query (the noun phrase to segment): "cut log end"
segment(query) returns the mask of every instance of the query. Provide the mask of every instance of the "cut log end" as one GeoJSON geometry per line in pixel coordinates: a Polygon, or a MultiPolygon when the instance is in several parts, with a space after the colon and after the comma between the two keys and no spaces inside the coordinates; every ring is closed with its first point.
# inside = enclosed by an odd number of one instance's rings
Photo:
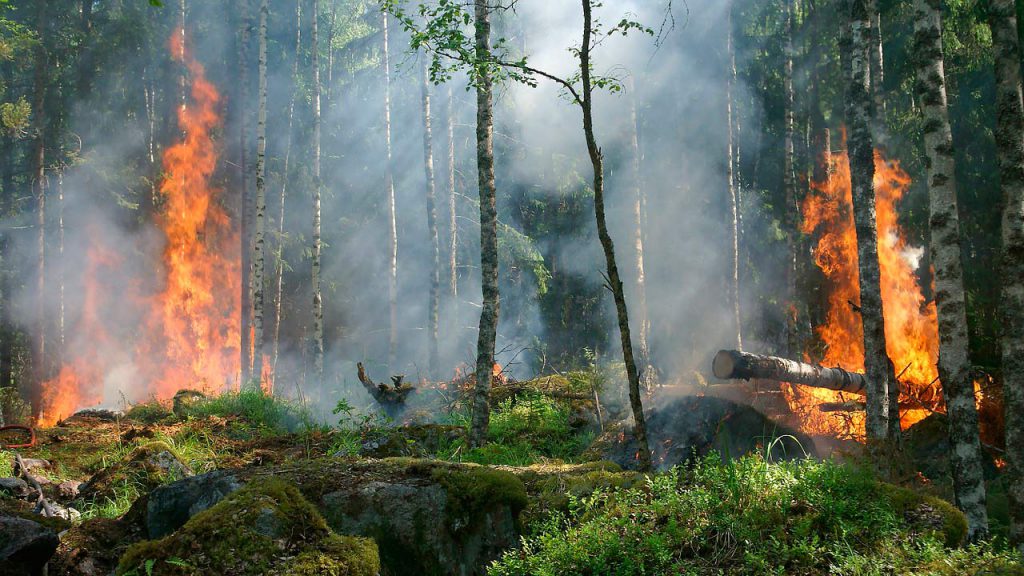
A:
{"type": "Polygon", "coordinates": [[[714,356],[712,367],[714,376],[721,379],[729,379],[733,378],[733,374],[736,364],[735,351],[729,350],[721,350],[714,356]]]}

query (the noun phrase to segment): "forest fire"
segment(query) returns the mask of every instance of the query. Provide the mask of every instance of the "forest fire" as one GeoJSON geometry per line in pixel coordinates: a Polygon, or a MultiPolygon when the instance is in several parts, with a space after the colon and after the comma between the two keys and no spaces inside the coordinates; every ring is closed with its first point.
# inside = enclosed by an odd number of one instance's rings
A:
{"type": "MultiPolygon", "coordinates": [[[[236,379],[240,369],[239,346],[240,291],[239,236],[223,207],[218,202],[219,190],[211,185],[219,154],[212,135],[222,122],[217,109],[220,97],[215,87],[205,78],[204,67],[190,56],[183,45],[184,37],[180,30],[170,36],[170,55],[188,68],[191,84],[190,101],[178,110],[178,124],[183,137],[163,153],[164,178],[160,186],[161,209],[155,220],[165,240],[160,271],[163,284],[157,293],[130,298],[143,308],[137,332],[126,337],[120,349],[132,351],[131,363],[137,385],[130,391],[132,401],[147,397],[168,398],[181,388],[219,389],[236,379]]],[[[83,279],[86,289],[84,310],[76,328],[93,345],[72,351],[73,355],[61,368],[58,377],[43,384],[43,404],[37,422],[45,427],[73,413],[76,409],[102,401],[102,380],[114,368],[115,360],[97,348],[110,339],[99,316],[101,310],[129,304],[98,285],[100,266],[116,266],[116,261],[97,250],[91,252],[87,272],[83,279]]]]}
{"type": "MultiPolygon", "coordinates": [[[[896,161],[889,160],[876,150],[875,157],[876,206],[887,351],[895,366],[903,392],[901,399],[901,423],[905,429],[942,405],[941,390],[937,377],[938,327],[934,302],[926,302],[916,272],[923,251],[909,245],[899,223],[897,205],[909,188],[911,180],[896,161]]],[[[857,246],[853,215],[849,160],[844,150],[825,159],[831,176],[826,182],[813,183],[814,192],[804,200],[802,232],[819,236],[813,259],[828,280],[828,309],[825,323],[815,329],[824,347],[820,363],[856,371],[864,370],[863,332],[859,316],[854,307],[859,300],[859,280],[857,246]]],[[[828,413],[818,410],[822,403],[841,403],[852,399],[831,390],[801,386],[786,386],[787,400],[807,431],[863,438],[864,412],[828,413]]]]}

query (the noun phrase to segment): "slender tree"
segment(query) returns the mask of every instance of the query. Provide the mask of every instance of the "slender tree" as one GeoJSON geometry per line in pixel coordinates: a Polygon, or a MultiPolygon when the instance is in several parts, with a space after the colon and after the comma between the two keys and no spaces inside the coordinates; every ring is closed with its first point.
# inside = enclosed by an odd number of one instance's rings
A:
{"type": "Polygon", "coordinates": [[[296,96],[299,78],[299,67],[302,43],[302,0],[296,0],[296,22],[295,49],[292,72],[292,87],[289,98],[287,139],[282,174],[275,259],[275,266],[274,329],[273,336],[271,370],[276,381],[280,344],[280,330],[282,314],[284,263],[283,257],[284,235],[284,225],[286,210],[287,189],[290,176],[290,163],[293,141],[293,126],[296,96]]]}
{"type": "Polygon", "coordinates": [[[391,81],[388,24],[388,12],[382,11],[383,50],[382,69],[384,80],[384,131],[386,152],[385,161],[385,186],[388,233],[388,263],[387,292],[389,312],[388,363],[391,368],[396,366],[397,334],[398,327],[397,300],[397,251],[398,247],[395,196],[394,187],[391,132],[391,81]]]}
{"type": "Polygon", "coordinates": [[[479,323],[475,376],[476,380],[473,398],[473,412],[469,440],[471,447],[485,444],[490,415],[489,400],[494,361],[495,340],[500,310],[498,279],[498,260],[496,194],[493,142],[493,85],[492,70],[483,64],[491,60],[490,15],[492,8],[491,0],[474,0],[475,46],[474,58],[479,65],[474,68],[477,100],[477,120],[476,133],[480,223],[482,307],[479,323]]]}
{"type": "Polygon", "coordinates": [[[935,296],[939,326],[938,372],[947,406],[950,452],[956,500],[968,519],[968,535],[971,540],[983,539],[988,533],[985,486],[982,472],[980,439],[968,343],[965,295],[963,281],[953,143],[948,114],[941,32],[941,0],[914,0],[914,27],[916,63],[916,87],[924,116],[924,138],[930,206],[931,258],[934,270],[935,296]]]}
{"type": "Polygon", "coordinates": [[[311,31],[313,86],[313,180],[312,249],[311,260],[313,303],[313,337],[315,378],[318,390],[322,388],[324,367],[324,347],[323,306],[321,288],[321,190],[322,186],[321,175],[321,89],[320,81],[318,34],[319,0],[312,0],[311,31]]]}
{"type": "Polygon", "coordinates": [[[1006,436],[1006,444],[1009,508],[1011,516],[1010,539],[1020,553],[1024,555],[1024,420],[1021,416],[1024,412],[1024,105],[1022,101],[1021,54],[1014,0],[988,0],[988,20],[992,33],[995,62],[997,123],[995,132],[1001,185],[1003,195],[1000,312],[1002,322],[1001,349],[1006,436]]]}
{"type": "Polygon", "coordinates": [[[866,0],[848,0],[850,12],[846,15],[850,23],[849,77],[846,98],[846,120],[849,132],[848,143],[855,225],[857,237],[860,284],[860,301],[858,307],[862,319],[865,356],[865,368],[868,379],[866,432],[869,440],[877,442],[889,439],[889,418],[899,418],[899,414],[890,414],[890,385],[894,378],[894,371],[886,350],[878,254],[874,178],[874,155],[871,129],[872,103],[869,91],[869,66],[867,60],[867,49],[869,21],[866,0]]]}
{"type": "Polygon", "coordinates": [[[648,340],[650,323],[648,313],[646,280],[644,264],[644,232],[643,209],[645,194],[641,166],[642,156],[639,140],[639,120],[637,108],[638,98],[634,82],[630,79],[630,137],[633,203],[633,237],[636,278],[637,302],[639,308],[638,327],[639,362],[642,367],[642,379],[645,388],[649,390],[654,386],[655,373],[651,360],[648,340]]]}
{"type": "Polygon", "coordinates": [[[37,3],[36,28],[40,39],[35,51],[34,91],[32,110],[36,128],[36,132],[32,155],[32,173],[34,192],[37,205],[37,239],[36,318],[37,327],[35,368],[38,380],[43,381],[48,377],[46,366],[47,336],[45,310],[46,262],[46,100],[48,81],[47,73],[48,61],[47,48],[48,0],[41,0],[37,3]]]}
{"type": "Polygon", "coordinates": [[[253,358],[255,377],[250,379],[256,388],[260,388],[260,378],[263,362],[264,326],[265,263],[266,191],[265,179],[266,165],[267,68],[267,34],[268,0],[261,0],[259,9],[258,94],[256,173],[255,224],[253,250],[253,259],[254,263],[252,283],[253,287],[253,358]]]}
{"type": "Polygon", "coordinates": [[[799,230],[799,206],[798,208],[795,151],[795,99],[793,83],[793,64],[794,52],[793,37],[795,12],[794,0],[786,0],[785,13],[785,51],[783,71],[784,97],[784,140],[783,163],[784,219],[787,238],[786,289],[787,347],[790,356],[798,356],[801,351],[798,323],[797,292],[797,258],[799,230]]]}
{"type": "Polygon", "coordinates": [[[459,310],[458,299],[458,277],[457,258],[458,236],[457,207],[456,202],[457,196],[455,172],[455,148],[454,119],[455,115],[453,89],[449,82],[447,92],[447,166],[448,196],[448,221],[449,225],[448,250],[448,280],[450,315],[451,326],[457,331],[459,326],[458,315],[459,310]]]}
{"type": "Polygon", "coordinates": [[[737,155],[734,128],[734,94],[737,77],[735,55],[732,14],[734,7],[734,2],[730,0],[727,16],[727,51],[729,59],[729,69],[726,86],[727,154],[726,164],[730,226],[731,252],[731,274],[729,292],[732,307],[736,350],[743,350],[742,335],[739,268],[740,257],[739,252],[739,205],[737,175],[737,164],[735,160],[737,155]]]}
{"type": "Polygon", "coordinates": [[[884,122],[885,108],[884,75],[884,59],[881,26],[881,14],[878,8],[878,0],[869,0],[867,6],[870,25],[868,29],[869,37],[867,48],[868,52],[868,61],[870,68],[870,83],[874,117],[877,125],[881,126],[884,122]]]}
{"type": "Polygon", "coordinates": [[[429,74],[428,70],[429,62],[424,58],[421,74],[421,94],[423,118],[423,137],[427,222],[432,254],[428,308],[428,370],[431,378],[436,379],[439,374],[438,332],[440,291],[440,250],[437,218],[431,122],[431,106],[429,74]]]}
{"type": "Polygon", "coordinates": [[[237,99],[239,119],[239,162],[241,193],[240,216],[241,261],[241,320],[240,339],[241,373],[240,377],[242,386],[248,386],[252,370],[252,324],[252,268],[251,193],[249,189],[248,155],[249,147],[249,111],[248,104],[249,86],[248,63],[249,27],[249,0],[239,0],[240,28],[238,50],[239,90],[237,99]]]}

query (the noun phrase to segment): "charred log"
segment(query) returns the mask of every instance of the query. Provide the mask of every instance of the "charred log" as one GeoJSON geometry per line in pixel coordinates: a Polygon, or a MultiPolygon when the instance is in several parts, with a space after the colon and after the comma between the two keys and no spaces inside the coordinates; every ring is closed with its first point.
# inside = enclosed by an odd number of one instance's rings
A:
{"type": "Polygon", "coordinates": [[[417,390],[412,386],[403,382],[404,375],[391,376],[392,386],[381,383],[376,383],[367,375],[363,365],[360,361],[357,365],[357,376],[360,382],[373,398],[378,402],[388,415],[392,416],[404,409],[407,397],[417,390]]]}
{"type": "Polygon", "coordinates": [[[772,356],[751,354],[733,350],[719,350],[713,361],[713,372],[716,377],[724,379],[750,379],[754,378],[774,380],[851,393],[864,394],[868,382],[863,374],[848,371],[841,368],[829,368],[772,356]]]}

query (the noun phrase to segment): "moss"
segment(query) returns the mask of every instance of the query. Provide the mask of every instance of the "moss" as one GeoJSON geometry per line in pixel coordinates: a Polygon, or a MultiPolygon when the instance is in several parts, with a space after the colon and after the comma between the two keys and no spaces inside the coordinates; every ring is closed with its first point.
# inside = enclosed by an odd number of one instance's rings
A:
{"type": "Polygon", "coordinates": [[[598,461],[575,465],[564,465],[540,464],[522,468],[503,468],[514,474],[523,481],[529,496],[529,504],[522,516],[523,522],[527,527],[545,518],[550,513],[555,511],[564,512],[568,511],[571,499],[581,499],[592,495],[599,490],[616,490],[634,487],[644,476],[634,471],[624,471],[617,464],[606,461],[598,461]]]}
{"type": "Polygon", "coordinates": [[[968,528],[965,516],[950,503],[937,497],[922,494],[913,490],[885,483],[879,483],[881,494],[890,501],[895,512],[907,522],[911,528],[926,531],[932,531],[940,533],[946,546],[957,547],[965,542],[968,528]]]}
{"type": "Polygon", "coordinates": [[[307,550],[287,562],[279,574],[290,576],[376,576],[380,570],[380,561],[377,548],[372,539],[348,537],[331,534],[317,550],[307,550]]]}
{"type": "Polygon", "coordinates": [[[273,573],[287,574],[286,564],[302,557],[305,568],[320,564],[330,566],[340,574],[370,574],[363,569],[373,566],[375,552],[366,549],[375,546],[369,542],[334,538],[321,515],[299,492],[295,486],[276,478],[255,480],[211,508],[194,516],[178,532],[159,540],[142,542],[129,548],[118,564],[117,575],[145,573],[147,565],[152,565],[152,575],[218,574],[234,576],[246,576],[273,573]]]}
{"type": "Polygon", "coordinates": [[[447,494],[447,515],[450,520],[464,519],[468,516],[491,510],[497,505],[506,504],[512,508],[513,515],[517,516],[529,503],[524,483],[511,473],[483,466],[465,464],[461,466],[436,466],[431,472],[430,477],[443,486],[447,494]]]}

